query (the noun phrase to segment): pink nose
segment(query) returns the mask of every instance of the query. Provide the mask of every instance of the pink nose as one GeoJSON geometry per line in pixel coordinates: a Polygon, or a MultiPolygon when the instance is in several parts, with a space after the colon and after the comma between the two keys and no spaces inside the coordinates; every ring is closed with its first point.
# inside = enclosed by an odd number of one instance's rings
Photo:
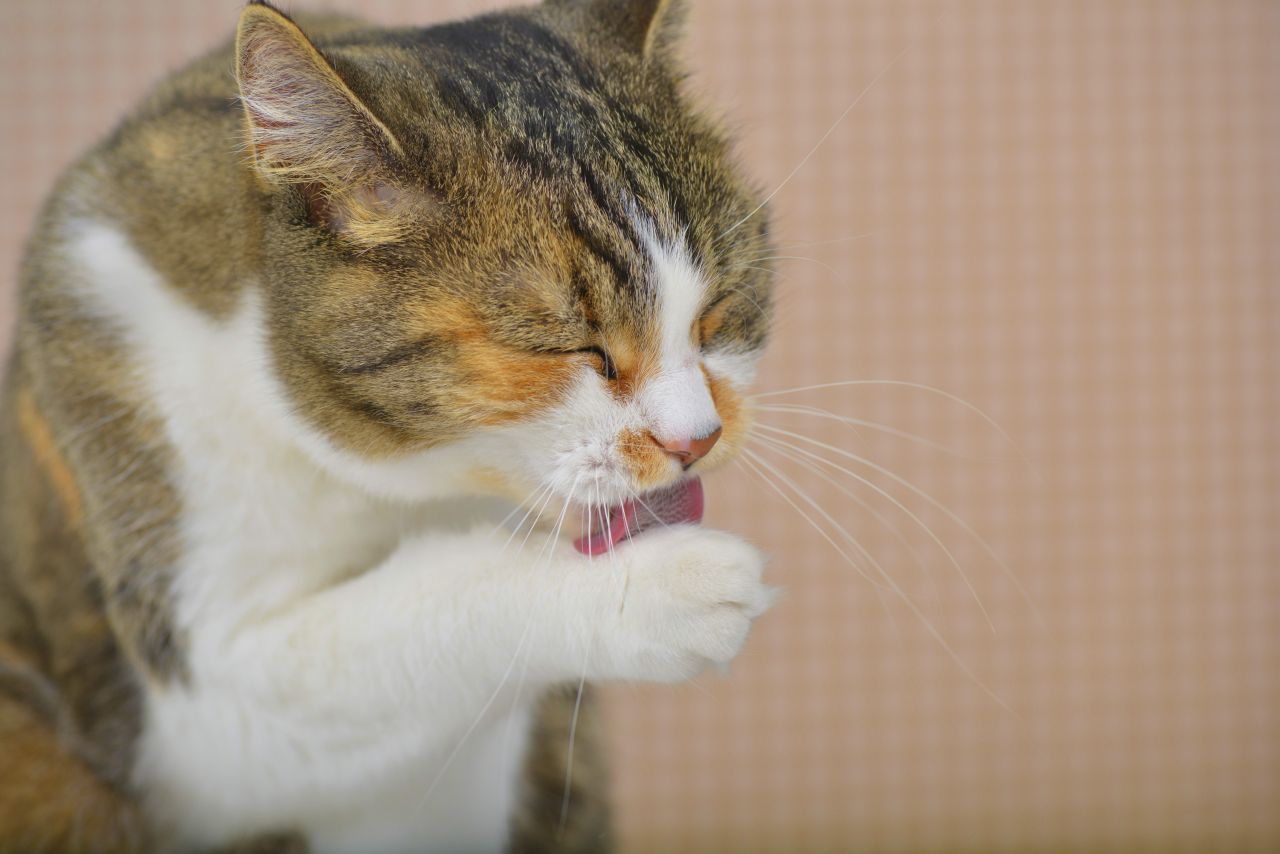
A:
{"type": "Polygon", "coordinates": [[[718,425],[713,431],[701,438],[661,439],[655,436],[654,441],[670,456],[687,468],[706,456],[718,441],[723,430],[718,425]]]}

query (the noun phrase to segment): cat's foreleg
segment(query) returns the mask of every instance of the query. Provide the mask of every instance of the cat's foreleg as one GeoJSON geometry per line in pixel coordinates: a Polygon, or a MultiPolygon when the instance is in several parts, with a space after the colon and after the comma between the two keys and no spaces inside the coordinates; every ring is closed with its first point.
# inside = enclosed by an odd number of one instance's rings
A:
{"type": "Polygon", "coordinates": [[[480,716],[504,708],[518,688],[589,679],[681,680],[738,654],[753,618],[766,609],[773,595],[760,581],[764,560],[758,551],[732,535],[694,527],[680,526],[647,533],[609,555],[589,559],[558,543],[551,551],[503,549],[501,539],[483,534],[421,537],[407,540],[378,567],[244,625],[215,647],[192,650],[199,662],[195,692],[234,698],[247,709],[245,725],[275,759],[272,772],[289,779],[281,764],[317,761],[339,780],[358,779],[409,753],[444,755],[480,716]]]}

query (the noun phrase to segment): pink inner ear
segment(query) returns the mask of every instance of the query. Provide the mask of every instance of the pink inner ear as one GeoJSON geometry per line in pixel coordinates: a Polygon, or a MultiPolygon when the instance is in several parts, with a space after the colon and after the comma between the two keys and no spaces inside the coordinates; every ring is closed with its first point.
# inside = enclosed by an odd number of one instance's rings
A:
{"type": "Polygon", "coordinates": [[[373,211],[385,211],[395,207],[397,203],[401,201],[403,194],[400,189],[389,183],[379,183],[371,186],[362,186],[351,191],[350,196],[354,202],[373,211]]]}
{"type": "Polygon", "coordinates": [[[400,193],[391,184],[380,184],[370,187],[357,187],[347,192],[345,203],[334,204],[331,199],[321,198],[312,206],[313,218],[321,218],[332,230],[339,231],[347,229],[351,222],[354,207],[373,214],[380,214],[389,212],[400,197],[400,193]]]}
{"type": "Polygon", "coordinates": [[[240,33],[237,75],[258,167],[276,178],[295,183],[330,183],[345,189],[366,180],[382,163],[382,151],[397,148],[395,141],[347,87],[333,67],[293,24],[250,8],[240,33]]]}

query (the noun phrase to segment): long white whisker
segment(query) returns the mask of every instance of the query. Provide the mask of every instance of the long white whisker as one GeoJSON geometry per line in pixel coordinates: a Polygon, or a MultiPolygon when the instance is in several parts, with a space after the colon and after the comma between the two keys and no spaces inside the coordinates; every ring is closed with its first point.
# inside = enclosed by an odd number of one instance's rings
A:
{"type": "Polygon", "coordinates": [[[540,496],[542,492],[549,488],[549,485],[537,486],[526,495],[524,499],[516,503],[512,510],[501,520],[496,524],[494,530],[495,532],[504,526],[523,508],[530,506],[529,502],[534,498],[535,494],[540,496]]]}
{"type": "Polygon", "coordinates": [[[883,577],[887,577],[888,573],[864,545],[842,525],[822,510],[820,505],[800,487],[797,483],[760,456],[749,449],[745,448],[741,451],[758,464],[765,468],[792,490],[794,494],[800,495],[811,506],[819,510],[827,520],[879,573],[883,577]]]}
{"type": "MultiPolygon", "coordinates": [[[[986,540],[957,514],[944,504],[901,476],[867,459],[835,446],[792,431],[759,423],[759,429],[788,436],[808,443],[849,459],[889,478],[921,498],[945,515],[982,547],[1018,591],[1041,625],[1046,625],[1042,614],[1021,583],[986,540]]],[[[790,447],[865,483],[886,497],[914,518],[945,552],[965,580],[966,586],[973,590],[958,563],[933,532],[891,495],[861,476],[818,455],[790,443],[782,442],[790,447]]]]}
{"type": "MultiPolygon", "coordinates": [[[[912,600],[889,575],[885,579],[891,588],[918,619],[926,630],[930,634],[956,665],[969,679],[1003,709],[1020,718],[1022,717],[1015,711],[973,672],[912,600]]],[[[756,473],[768,484],[768,479],[756,468],[756,473]]],[[[749,465],[755,466],[749,461],[744,461],[749,465]]]]}
{"type": "Polygon", "coordinates": [[[976,459],[971,456],[912,432],[906,431],[878,422],[841,415],[814,406],[795,404],[755,404],[755,408],[761,411],[807,415],[839,422],[854,428],[863,427],[881,432],[955,456],[967,459],[976,459]]]}
{"type": "MultiPolygon", "coordinates": [[[[639,493],[632,490],[633,498],[665,528],[669,528],[671,526],[645,502],[639,493]]],[[[624,515],[624,523],[625,521],[625,513],[624,515]]]]}
{"type": "MultiPolygon", "coordinates": [[[[597,615],[597,621],[593,628],[591,637],[584,652],[580,677],[578,681],[566,752],[565,775],[557,834],[562,835],[566,827],[571,797],[576,737],[589,662],[590,652],[597,636],[600,615],[597,615]]],[[[616,579],[616,565],[610,514],[605,521],[609,543],[608,552],[610,563],[610,577],[616,579]]],[[[623,512],[624,531],[630,536],[629,524],[623,512]]]]}
{"type": "Polygon", "coordinates": [[[841,244],[867,238],[879,233],[882,229],[873,229],[869,231],[829,240],[794,242],[778,244],[774,244],[775,248],[784,251],[789,251],[794,249],[841,244]]]}
{"type": "Polygon", "coordinates": [[[834,274],[839,275],[839,271],[828,263],[820,260],[805,256],[772,254],[763,256],[741,259],[741,264],[756,264],[771,261],[789,260],[796,261],[805,261],[822,267],[834,274]]]}
{"type": "MultiPolygon", "coordinates": [[[[957,572],[980,610],[992,633],[997,634],[996,629],[979,595],[953,553],[923,520],[891,494],[868,479],[848,469],[796,445],[776,438],[757,436],[758,441],[781,445],[831,467],[862,483],[885,498],[917,524],[934,542],[943,552],[957,572]]],[[[769,430],[779,430],[760,423],[759,428],[769,430]]]]}
{"type": "Polygon", "coordinates": [[[755,208],[714,239],[713,246],[733,232],[750,219],[771,201],[809,161],[846,118],[879,81],[887,73],[906,55],[913,45],[909,45],[905,47],[867,83],[798,164],[755,208]]]}
{"type": "Polygon", "coordinates": [[[750,396],[754,400],[770,397],[833,388],[869,385],[894,386],[921,390],[938,395],[967,409],[977,415],[994,430],[1018,453],[1025,465],[1035,473],[1035,468],[1012,437],[989,415],[974,404],[947,391],[925,384],[911,381],[878,379],[861,379],[829,382],[756,393],[750,396]]]}
{"type": "Polygon", "coordinates": [[[525,547],[540,521],[547,507],[553,499],[555,494],[553,489],[549,489],[541,507],[539,507],[536,514],[519,546],[519,551],[523,552],[525,547]]]}
{"type": "MultiPolygon", "coordinates": [[[[742,448],[742,454],[754,463],[767,469],[794,493],[804,499],[809,505],[821,510],[818,504],[794,481],[770,464],[764,459],[747,448],[742,448]]],[[[888,574],[878,560],[854,537],[842,526],[828,516],[828,520],[841,534],[877,571],[883,577],[888,579],[888,574]]],[[[873,583],[878,599],[885,613],[894,624],[896,629],[896,620],[889,608],[885,598],[886,591],[890,589],[884,585],[873,583]]],[[[837,547],[837,551],[852,563],[851,559],[837,547]]],[[[764,474],[758,472],[763,479],[764,474]]],[[[864,578],[868,577],[863,572],[864,578]]]]}
{"type": "MultiPolygon", "coordinates": [[[[916,565],[933,588],[933,575],[928,572],[927,564],[916,548],[896,526],[868,501],[837,480],[821,468],[805,458],[782,446],[769,442],[761,442],[761,447],[771,451],[798,465],[827,483],[856,504],[892,535],[911,556],[916,565]]],[[[884,602],[884,591],[877,587],[877,594],[891,622],[895,635],[901,639],[896,619],[884,602]]],[[[757,441],[761,437],[752,437],[757,441]]]]}
{"type": "MultiPolygon", "coordinates": [[[[519,639],[515,650],[497,685],[482,706],[475,718],[452,748],[424,793],[419,806],[422,809],[458,754],[482,721],[506,685],[528,639],[535,618],[532,610],[519,639]]],[[[559,518],[562,523],[578,482],[576,478],[566,498],[559,518]]],[[[548,548],[545,544],[543,550],[539,555],[539,560],[548,548]]],[[[549,538],[548,546],[554,541],[549,538]]]]}
{"type": "Polygon", "coordinates": [[[798,465],[827,483],[856,504],[892,535],[903,548],[912,556],[915,563],[928,578],[927,564],[916,548],[907,538],[902,531],[869,502],[814,463],[786,447],[773,442],[760,442],[762,448],[773,452],[798,465]]]}
{"type": "MultiPolygon", "coordinates": [[[[787,494],[756,468],[756,473],[763,479],[768,486],[781,497],[839,554],[874,587],[881,587],[880,582],[866,572],[858,561],[850,555],[807,513],[787,494]]],[[[827,518],[830,523],[838,529],[843,531],[842,527],[814,502],[801,492],[801,497],[805,498],[807,503],[827,518]]],[[[746,456],[753,456],[745,447],[742,452],[746,456]]]]}
{"type": "Polygon", "coordinates": [[[426,790],[419,804],[419,809],[422,809],[462,748],[479,725],[505,686],[527,641],[533,622],[532,613],[525,625],[515,650],[497,686],[482,706],[472,723],[465,731],[449,753],[426,790]]]}
{"type": "MultiPolygon", "coordinates": [[[[544,503],[553,491],[553,486],[549,484],[542,488],[516,526],[511,531],[501,550],[504,553],[530,516],[539,505],[544,503]]],[[[531,525],[531,532],[541,514],[540,510],[531,525]]],[[[508,518],[520,509],[518,505],[513,512],[508,518]]],[[[504,519],[502,525],[508,520],[504,519]]],[[[523,540],[521,546],[523,549],[523,540]]]]}

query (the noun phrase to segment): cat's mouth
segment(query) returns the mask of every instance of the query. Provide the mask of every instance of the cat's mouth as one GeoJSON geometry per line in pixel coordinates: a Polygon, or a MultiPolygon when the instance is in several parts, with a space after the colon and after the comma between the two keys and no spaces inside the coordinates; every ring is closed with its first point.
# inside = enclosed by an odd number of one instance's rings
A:
{"type": "Polygon", "coordinates": [[[575,549],[586,556],[603,554],[622,542],[653,526],[701,522],[704,509],[704,494],[700,479],[694,476],[664,487],[647,492],[614,506],[592,508],[592,529],[573,541],[575,549]]]}

